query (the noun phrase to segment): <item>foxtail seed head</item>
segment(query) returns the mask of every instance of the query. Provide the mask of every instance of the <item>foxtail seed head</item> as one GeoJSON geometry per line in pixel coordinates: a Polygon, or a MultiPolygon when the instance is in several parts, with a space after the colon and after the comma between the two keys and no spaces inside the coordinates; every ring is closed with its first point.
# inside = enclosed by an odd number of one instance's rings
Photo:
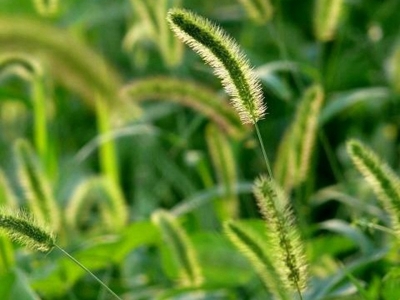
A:
{"type": "Polygon", "coordinates": [[[53,234],[46,229],[40,225],[29,215],[23,212],[19,211],[15,213],[8,212],[4,209],[0,209],[0,229],[13,240],[25,246],[30,249],[45,252],[50,251],[54,247],[55,243],[55,238],[53,234]]]}
{"type": "Polygon", "coordinates": [[[255,124],[259,120],[263,118],[265,114],[266,107],[263,103],[263,96],[260,82],[253,72],[246,57],[244,55],[237,44],[218,27],[206,19],[183,9],[171,9],[168,14],[167,20],[174,33],[185,43],[201,56],[207,64],[214,68],[214,72],[221,80],[226,91],[231,97],[231,103],[237,111],[242,122],[255,124]]]}

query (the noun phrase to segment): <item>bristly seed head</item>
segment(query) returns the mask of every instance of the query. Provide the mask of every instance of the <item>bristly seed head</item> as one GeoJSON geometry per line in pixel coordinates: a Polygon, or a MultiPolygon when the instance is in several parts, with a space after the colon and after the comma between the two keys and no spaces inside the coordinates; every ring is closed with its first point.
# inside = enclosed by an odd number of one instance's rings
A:
{"type": "Polygon", "coordinates": [[[210,66],[214,68],[214,72],[221,80],[226,91],[231,97],[231,103],[238,112],[240,118],[243,123],[250,123],[254,124],[264,117],[266,108],[263,102],[263,95],[261,85],[258,79],[254,74],[247,59],[242,52],[237,44],[218,27],[206,19],[183,9],[170,9],[167,19],[172,29],[177,36],[203,58],[210,66]]]}
{"type": "Polygon", "coordinates": [[[30,249],[39,251],[44,252],[48,252],[54,247],[55,243],[55,238],[53,234],[41,226],[37,224],[35,220],[29,215],[21,211],[14,212],[9,212],[4,209],[0,209],[0,229],[13,240],[25,246],[30,249]]]}

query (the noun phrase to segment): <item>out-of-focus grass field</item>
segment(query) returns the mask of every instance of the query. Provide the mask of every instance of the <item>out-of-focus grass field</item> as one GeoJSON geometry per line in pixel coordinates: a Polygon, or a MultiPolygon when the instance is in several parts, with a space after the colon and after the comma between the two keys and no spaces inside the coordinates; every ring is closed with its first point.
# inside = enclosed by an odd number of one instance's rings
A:
{"type": "MultiPolygon", "coordinates": [[[[202,0],[0,0],[0,207],[27,210],[56,234],[58,243],[100,278],[123,299],[275,299],[257,266],[224,234],[223,225],[229,219],[253,231],[262,244],[266,229],[252,191],[254,180],[267,171],[254,127],[242,124],[219,80],[199,56],[175,37],[166,20],[169,8],[186,8],[218,25],[236,41],[249,60],[261,82],[268,114],[258,124],[276,181],[288,195],[307,260],[309,280],[301,294],[303,300],[330,299],[400,300],[399,233],[395,217],[400,219],[399,138],[400,110],[400,0],[305,0],[202,0]],[[382,191],[360,172],[350,157],[345,142],[357,138],[394,171],[381,175],[390,177],[382,191]],[[300,109],[306,89],[319,84],[324,94],[320,110],[300,109]],[[302,163],[306,169],[301,180],[295,175],[302,163]],[[252,10],[248,5],[270,4],[252,10]],[[335,5],[341,8],[337,13],[329,10],[335,5]],[[307,129],[313,121],[315,130],[307,129]]],[[[0,299],[111,299],[109,294],[95,281],[55,249],[47,254],[31,251],[0,235],[0,299]]],[[[300,299],[299,293],[293,293],[292,299],[300,299]]],[[[266,246],[265,253],[277,251],[266,246]]]]}

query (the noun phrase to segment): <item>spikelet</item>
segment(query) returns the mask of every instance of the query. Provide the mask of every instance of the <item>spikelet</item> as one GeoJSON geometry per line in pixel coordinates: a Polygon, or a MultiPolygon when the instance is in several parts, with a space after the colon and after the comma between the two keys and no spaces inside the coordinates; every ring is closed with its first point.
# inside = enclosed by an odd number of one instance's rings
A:
{"type": "Polygon", "coordinates": [[[25,213],[20,211],[14,212],[9,212],[4,209],[0,209],[0,230],[2,231],[13,240],[25,246],[30,249],[45,252],[50,251],[55,245],[55,238],[53,234],[44,227],[36,222],[33,217],[25,213]]]}
{"type": "Polygon", "coordinates": [[[287,197],[278,185],[271,179],[265,177],[261,177],[255,181],[254,191],[261,214],[266,222],[268,239],[271,250],[274,256],[274,262],[283,282],[294,291],[300,292],[306,287],[307,279],[307,266],[305,258],[305,251],[302,244],[287,197]]]}
{"type": "Polygon", "coordinates": [[[50,183],[41,169],[37,161],[33,150],[27,141],[20,140],[16,142],[15,149],[18,165],[18,171],[19,179],[25,194],[26,200],[28,201],[28,205],[34,217],[40,222],[50,226],[55,230],[59,229],[60,221],[60,214],[59,209],[53,195],[50,183]]]}
{"type": "Polygon", "coordinates": [[[287,190],[303,182],[307,177],[310,165],[310,161],[316,139],[318,127],[318,118],[324,98],[322,87],[318,85],[314,85],[307,89],[304,94],[297,109],[295,117],[291,125],[285,134],[280,146],[275,166],[275,175],[282,186],[287,190]]]}
{"type": "Polygon", "coordinates": [[[134,102],[152,99],[157,100],[168,100],[193,109],[204,115],[219,126],[230,135],[238,138],[244,135],[247,129],[241,122],[234,110],[228,104],[224,103],[223,99],[216,93],[197,83],[186,80],[164,77],[157,77],[137,80],[124,86],[121,92],[122,98],[131,98],[134,102]]]}
{"type": "Polygon", "coordinates": [[[268,22],[272,18],[273,14],[273,7],[270,1],[271,0],[238,0],[244,8],[250,19],[254,21],[255,23],[259,24],[263,24],[268,22]]]}
{"type": "Polygon", "coordinates": [[[201,56],[210,66],[214,68],[214,72],[221,80],[226,91],[231,97],[231,103],[237,111],[243,123],[250,123],[254,124],[264,117],[266,108],[263,102],[263,96],[260,82],[256,77],[251,68],[247,59],[241,51],[238,45],[219,28],[206,19],[183,9],[171,9],[168,14],[168,21],[172,29],[177,36],[201,56]]]}
{"type": "Polygon", "coordinates": [[[353,163],[364,178],[371,186],[374,192],[391,218],[393,228],[397,234],[397,237],[400,237],[400,179],[388,165],[384,162],[370,149],[359,141],[357,140],[349,140],[347,143],[347,151],[352,159],[353,163]]]}
{"type": "Polygon", "coordinates": [[[290,298],[286,291],[286,287],[278,274],[270,255],[270,249],[265,241],[265,236],[261,237],[259,236],[247,226],[238,222],[229,221],[224,223],[224,231],[230,240],[242,253],[250,262],[261,278],[266,286],[274,295],[279,296],[279,299],[283,300],[285,299],[289,300],[290,298]]]}
{"type": "Polygon", "coordinates": [[[174,217],[168,212],[164,210],[158,210],[152,214],[152,220],[160,229],[175,258],[178,263],[180,270],[180,278],[182,286],[189,286],[196,287],[201,285],[203,281],[203,277],[196,253],[187,235],[174,217]]]}
{"type": "Polygon", "coordinates": [[[221,220],[229,218],[236,218],[238,213],[238,205],[239,201],[236,196],[234,190],[237,183],[237,177],[236,166],[232,147],[226,135],[223,134],[217,127],[210,124],[206,129],[206,140],[209,152],[214,168],[219,183],[225,187],[225,197],[216,202],[217,212],[221,220]]]}
{"type": "Polygon", "coordinates": [[[125,202],[122,192],[116,184],[104,177],[93,177],[81,182],[74,191],[66,207],[65,214],[66,221],[69,227],[74,230],[78,229],[80,223],[84,217],[88,215],[91,207],[96,204],[99,206],[100,214],[102,218],[102,230],[103,227],[112,232],[117,232],[125,226],[128,220],[127,208],[125,202]],[[97,199],[97,203],[93,202],[97,199]]]}
{"type": "Polygon", "coordinates": [[[333,39],[340,20],[341,15],[343,8],[344,0],[315,0],[314,19],[314,29],[315,35],[317,39],[323,42],[329,41],[333,39]]]}

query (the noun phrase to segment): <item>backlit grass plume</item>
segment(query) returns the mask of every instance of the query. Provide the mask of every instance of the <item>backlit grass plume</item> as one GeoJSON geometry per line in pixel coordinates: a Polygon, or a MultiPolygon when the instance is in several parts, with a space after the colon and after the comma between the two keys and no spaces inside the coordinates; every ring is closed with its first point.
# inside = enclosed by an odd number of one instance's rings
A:
{"type": "Polygon", "coordinates": [[[170,101],[191,108],[207,117],[211,121],[215,123],[232,136],[237,137],[243,136],[247,129],[241,122],[235,111],[231,106],[224,102],[222,98],[215,92],[197,83],[191,81],[166,77],[156,77],[139,80],[136,80],[124,86],[121,92],[122,98],[129,98],[135,102],[139,102],[149,100],[157,100],[170,101]]]}
{"type": "Polygon", "coordinates": [[[206,127],[206,138],[208,149],[214,168],[217,177],[218,183],[225,187],[225,195],[220,199],[214,202],[217,213],[221,220],[224,220],[228,218],[236,218],[238,214],[238,206],[239,202],[238,198],[235,194],[235,187],[237,184],[237,173],[233,150],[228,138],[219,128],[211,124],[206,127]]]}
{"type": "Polygon", "coordinates": [[[233,105],[238,112],[243,123],[250,123],[254,124],[264,116],[266,108],[263,102],[263,96],[261,86],[259,81],[253,72],[246,57],[244,55],[237,44],[218,27],[206,19],[191,12],[183,9],[171,9],[168,14],[167,20],[175,34],[184,42],[195,51],[210,65],[214,68],[214,72],[221,80],[226,91],[231,97],[231,101],[233,105]]]}
{"type": "Polygon", "coordinates": [[[244,8],[246,11],[251,20],[255,21],[254,22],[259,24],[263,24],[267,22],[272,18],[273,12],[273,7],[270,1],[271,0],[238,0],[244,8]]]}
{"type": "Polygon", "coordinates": [[[307,273],[307,265],[305,257],[305,251],[299,235],[288,199],[281,188],[271,179],[261,177],[256,180],[254,187],[254,193],[256,197],[258,205],[265,221],[267,228],[267,233],[269,244],[271,248],[270,250],[273,255],[273,259],[282,281],[286,284],[288,288],[298,292],[301,296],[301,292],[306,286],[308,274],[307,273]]]}
{"type": "Polygon", "coordinates": [[[351,140],[347,142],[347,150],[354,164],[358,170],[363,176],[366,181],[370,184],[377,197],[381,202],[386,211],[389,213],[392,223],[392,225],[397,234],[397,237],[400,237],[400,179],[388,165],[384,162],[370,149],[359,141],[357,140],[351,140]]]}
{"type": "Polygon", "coordinates": [[[198,286],[202,284],[203,280],[203,276],[201,270],[194,247],[192,245],[187,235],[174,217],[168,212],[164,210],[159,210],[152,214],[152,220],[160,229],[168,245],[171,249],[174,256],[179,265],[180,271],[180,276],[181,284],[185,286],[198,286]]]}
{"type": "Polygon", "coordinates": [[[261,278],[268,289],[281,300],[290,299],[290,298],[285,285],[279,276],[271,257],[271,250],[268,244],[265,240],[265,236],[260,236],[248,226],[239,222],[229,221],[224,223],[224,231],[230,240],[243,254],[251,263],[261,278]]]}
{"type": "Polygon", "coordinates": [[[33,150],[27,141],[23,140],[18,140],[15,146],[15,151],[18,164],[18,175],[30,210],[37,220],[45,224],[50,226],[55,230],[59,229],[60,221],[60,213],[59,208],[53,194],[50,182],[46,177],[43,171],[40,167],[40,165],[33,150]]]}
{"type": "Polygon", "coordinates": [[[314,17],[314,30],[316,38],[321,41],[325,42],[333,39],[340,19],[343,8],[344,0],[315,0],[314,17]]]}
{"type": "Polygon", "coordinates": [[[117,295],[102,281],[88,269],[62,248],[56,244],[55,237],[53,233],[35,220],[33,216],[21,211],[12,212],[0,207],[0,231],[4,232],[9,237],[16,242],[32,250],[47,252],[55,248],[62,252],[66,256],[89,274],[111,294],[117,299],[121,300],[121,298],[117,295]]]}
{"type": "Polygon", "coordinates": [[[20,211],[16,213],[12,213],[8,212],[4,209],[0,209],[0,230],[2,231],[13,240],[22,245],[32,250],[35,250],[43,252],[47,252],[51,250],[55,245],[55,238],[53,234],[42,226],[40,225],[29,215],[20,211]]]}
{"type": "Polygon", "coordinates": [[[279,148],[277,160],[276,161],[274,173],[279,183],[287,190],[294,186],[296,186],[306,180],[310,167],[310,162],[318,130],[318,119],[324,98],[324,93],[321,85],[313,85],[305,91],[297,109],[295,117],[292,123],[286,132],[279,148]]]}

